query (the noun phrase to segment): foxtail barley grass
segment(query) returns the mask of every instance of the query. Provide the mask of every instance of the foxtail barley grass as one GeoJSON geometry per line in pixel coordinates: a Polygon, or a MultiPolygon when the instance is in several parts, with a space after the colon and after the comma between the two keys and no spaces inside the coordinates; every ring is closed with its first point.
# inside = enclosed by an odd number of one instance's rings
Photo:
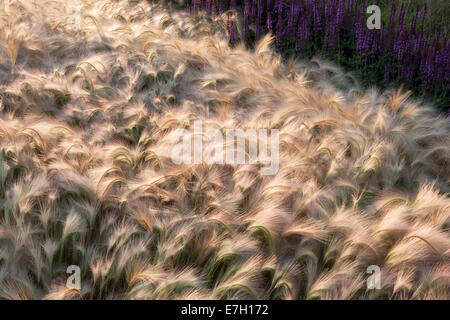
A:
{"type": "Polygon", "coordinates": [[[82,1],[80,30],[68,26],[69,1],[10,1],[1,9],[0,20],[0,271],[0,297],[6,299],[449,299],[450,121],[435,113],[433,107],[413,99],[402,89],[392,91],[362,90],[354,76],[323,60],[283,62],[273,50],[271,35],[263,37],[253,51],[228,45],[226,26],[201,16],[191,17],[184,12],[170,11],[146,1],[82,1]],[[172,134],[178,127],[190,130],[194,120],[202,120],[205,128],[279,129],[280,137],[280,168],[274,176],[261,176],[259,165],[173,164],[170,155],[175,142],[172,134]],[[381,289],[367,290],[367,267],[375,264],[381,268],[381,289]],[[81,289],[66,288],[67,267],[75,264],[81,269],[81,289]]]}

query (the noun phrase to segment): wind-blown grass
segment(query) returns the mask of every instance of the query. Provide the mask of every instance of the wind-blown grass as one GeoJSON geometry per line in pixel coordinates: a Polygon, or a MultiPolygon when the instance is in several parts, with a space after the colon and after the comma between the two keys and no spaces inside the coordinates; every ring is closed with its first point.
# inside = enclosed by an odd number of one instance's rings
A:
{"type": "Polygon", "coordinates": [[[67,1],[11,1],[1,14],[0,27],[8,37],[1,38],[0,93],[0,298],[8,299],[449,299],[449,184],[450,124],[433,107],[412,99],[402,89],[391,91],[363,90],[352,76],[326,61],[291,61],[285,65],[271,48],[272,38],[266,35],[251,52],[241,46],[229,47],[225,26],[180,12],[171,12],[145,1],[83,1],[81,31],[67,28],[67,1]],[[172,134],[176,128],[190,128],[198,118],[206,128],[264,128],[280,130],[280,169],[275,176],[261,176],[258,165],[175,165],[169,157],[175,142],[172,134]],[[366,289],[367,266],[381,266],[381,290],[366,289]],[[81,269],[81,290],[66,288],[67,266],[78,265],[81,269]]]}

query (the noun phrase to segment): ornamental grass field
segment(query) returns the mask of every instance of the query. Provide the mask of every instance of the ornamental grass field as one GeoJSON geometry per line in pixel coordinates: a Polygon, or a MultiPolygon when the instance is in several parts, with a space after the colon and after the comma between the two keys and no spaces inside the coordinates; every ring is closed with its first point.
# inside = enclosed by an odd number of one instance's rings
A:
{"type": "Polygon", "coordinates": [[[450,299],[450,121],[433,106],[414,97],[401,87],[385,90],[363,87],[354,75],[329,62],[320,59],[284,61],[274,50],[274,39],[270,33],[263,36],[251,50],[240,44],[230,46],[225,17],[210,18],[144,1],[49,1],[1,0],[0,13],[0,299],[450,299]],[[260,164],[174,163],[170,154],[177,143],[173,133],[178,129],[190,130],[195,120],[201,120],[205,129],[266,129],[279,131],[279,170],[273,175],[261,175],[260,164]],[[69,265],[80,267],[80,288],[67,287],[69,265]],[[371,289],[367,283],[378,266],[380,287],[371,289]]]}

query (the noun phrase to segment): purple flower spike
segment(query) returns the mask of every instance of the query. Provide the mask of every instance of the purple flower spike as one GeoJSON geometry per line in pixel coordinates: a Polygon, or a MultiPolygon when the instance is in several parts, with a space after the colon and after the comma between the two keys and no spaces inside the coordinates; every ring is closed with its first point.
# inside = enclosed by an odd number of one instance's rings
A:
{"type": "Polygon", "coordinates": [[[270,12],[268,12],[267,17],[266,25],[269,32],[272,32],[272,22],[270,12]]]}

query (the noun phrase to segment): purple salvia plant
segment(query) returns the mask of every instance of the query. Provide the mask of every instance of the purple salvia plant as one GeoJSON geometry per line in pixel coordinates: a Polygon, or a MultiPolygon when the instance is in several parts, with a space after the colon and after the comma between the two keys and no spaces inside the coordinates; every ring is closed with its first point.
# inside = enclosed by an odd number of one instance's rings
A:
{"type": "Polygon", "coordinates": [[[279,17],[281,16],[282,12],[283,4],[283,0],[278,0],[277,9],[277,10],[279,17]]]}
{"type": "Polygon", "coordinates": [[[386,23],[382,22],[380,34],[380,38],[379,42],[380,50],[383,50],[384,46],[385,32],[385,24],[386,23]]]}
{"type": "Polygon", "coordinates": [[[249,10],[249,0],[245,0],[244,3],[244,21],[243,39],[246,39],[248,32],[249,24],[248,26],[249,10]]]}
{"type": "Polygon", "coordinates": [[[235,0],[231,0],[231,7],[230,5],[231,9],[236,10],[237,8],[236,1],[235,0]]]}
{"type": "Polygon", "coordinates": [[[366,28],[362,29],[364,30],[364,38],[362,46],[362,51],[364,52],[368,52],[371,44],[372,36],[373,32],[369,31],[371,30],[366,30],[366,28]]]}
{"type": "Polygon", "coordinates": [[[271,32],[272,32],[272,23],[271,16],[270,12],[267,13],[267,17],[266,26],[268,31],[271,32]]]}
{"type": "Polygon", "coordinates": [[[407,68],[406,79],[407,81],[411,81],[413,79],[414,71],[415,71],[414,69],[414,65],[413,63],[409,63],[407,68]]]}
{"type": "Polygon", "coordinates": [[[194,0],[193,3],[193,11],[196,12],[197,10],[198,0],[194,0]]]}
{"type": "Polygon", "coordinates": [[[206,0],[205,3],[205,9],[207,14],[209,15],[210,13],[210,8],[211,0],[206,0]]]}
{"type": "Polygon", "coordinates": [[[389,68],[387,64],[385,67],[384,78],[384,82],[386,88],[389,82],[389,68]]]}
{"type": "Polygon", "coordinates": [[[282,27],[282,23],[281,14],[278,18],[276,26],[275,35],[275,41],[277,49],[280,49],[281,47],[281,39],[282,27]]]}
{"type": "Polygon", "coordinates": [[[425,21],[427,14],[427,6],[425,2],[424,6],[424,10],[422,15],[422,19],[421,30],[423,33],[425,22],[425,21]]]}
{"type": "Polygon", "coordinates": [[[290,8],[288,16],[288,23],[287,28],[289,31],[293,29],[292,28],[294,20],[294,1],[291,1],[290,8]]]}
{"type": "Polygon", "coordinates": [[[254,18],[256,15],[256,9],[257,5],[256,4],[257,0],[253,0],[252,3],[251,13],[251,17],[254,18]]]}
{"type": "Polygon", "coordinates": [[[403,58],[404,53],[405,49],[405,44],[404,35],[403,31],[401,31],[398,37],[397,52],[397,57],[400,62],[403,58]]]}
{"type": "Polygon", "coordinates": [[[349,0],[347,9],[349,12],[353,12],[355,5],[355,0],[349,0]]]}
{"type": "MultiPolygon", "coordinates": [[[[435,60],[434,65],[437,66],[441,66],[444,59],[443,58],[443,51],[441,48],[439,51],[438,49],[435,55],[435,60]]],[[[439,67],[435,69],[435,76],[434,81],[437,82],[441,80],[443,74],[442,69],[444,68],[439,68],[439,67]]]]}
{"type": "Polygon", "coordinates": [[[315,0],[313,3],[313,11],[314,27],[314,31],[316,35],[321,29],[321,15],[317,4],[315,0]]]}
{"type": "Polygon", "coordinates": [[[259,30],[261,22],[263,9],[263,0],[258,0],[257,5],[257,19],[255,27],[255,39],[258,39],[259,37],[259,30]]]}
{"type": "Polygon", "coordinates": [[[366,0],[364,0],[361,7],[361,16],[364,17],[366,8],[366,0]]]}
{"type": "Polygon", "coordinates": [[[411,34],[415,34],[416,32],[416,26],[420,10],[420,8],[421,7],[417,6],[415,15],[413,17],[410,25],[409,32],[411,34]]]}
{"type": "Polygon", "coordinates": [[[356,42],[357,49],[360,53],[362,51],[364,42],[364,33],[360,17],[357,17],[355,23],[356,42]]]}
{"type": "Polygon", "coordinates": [[[399,34],[403,31],[404,27],[404,21],[406,12],[404,3],[402,3],[399,15],[399,21],[398,23],[397,34],[399,34]]]}
{"type": "Polygon", "coordinates": [[[330,39],[330,45],[333,46],[337,38],[338,40],[339,38],[339,33],[341,25],[342,18],[345,5],[344,4],[344,0],[338,0],[338,3],[335,5],[338,7],[333,9],[337,12],[333,20],[333,22],[330,39]]]}
{"type": "Polygon", "coordinates": [[[424,34],[420,33],[418,38],[416,37],[414,42],[414,46],[413,50],[415,56],[416,55],[420,52],[421,44],[423,35],[424,34]]]}
{"type": "Polygon", "coordinates": [[[310,35],[309,25],[307,24],[306,20],[303,20],[301,23],[302,27],[301,30],[302,28],[301,40],[303,41],[307,41],[309,39],[310,35]]]}
{"type": "Polygon", "coordinates": [[[396,6],[394,2],[391,7],[389,22],[388,29],[388,37],[387,42],[389,46],[391,42],[391,36],[394,30],[395,24],[396,10],[396,6]]]}
{"type": "MultiPolygon", "coordinates": [[[[405,53],[408,53],[409,51],[408,45],[410,48],[411,44],[408,38],[405,42],[405,40],[401,38],[398,46],[397,53],[397,59],[401,62],[405,63],[404,57],[405,53]]],[[[403,33],[402,31],[401,37],[404,37],[403,33]]],[[[404,67],[403,69],[405,69],[404,67]]]]}
{"type": "Polygon", "coordinates": [[[427,6],[417,7],[407,30],[405,30],[405,21],[406,7],[403,3],[398,10],[395,2],[391,7],[389,20],[387,24],[382,23],[381,31],[368,32],[365,27],[365,13],[366,1],[359,5],[355,0],[294,0],[287,1],[281,0],[246,0],[239,2],[244,5],[237,7],[235,0],[228,1],[208,0],[191,0],[187,8],[192,14],[196,14],[200,9],[214,17],[218,10],[220,14],[230,6],[243,17],[243,33],[238,35],[234,19],[227,15],[227,27],[230,38],[230,43],[235,43],[240,35],[247,39],[250,23],[254,28],[256,41],[265,29],[275,34],[276,49],[281,49],[281,42],[291,36],[295,37],[295,48],[297,52],[305,48],[304,44],[309,40],[310,32],[314,31],[314,39],[326,50],[335,46],[343,30],[353,34],[358,54],[369,54],[370,61],[376,61],[376,54],[388,53],[396,60],[393,64],[386,64],[384,79],[388,81],[396,76],[401,80],[412,81],[416,78],[420,79],[424,88],[445,87],[441,83],[450,77],[449,54],[448,39],[441,40],[442,30],[435,30],[429,35],[424,35],[423,31],[427,12],[427,6]],[[272,25],[273,13],[278,15],[276,26],[272,25]]]}
{"type": "Polygon", "coordinates": [[[300,15],[301,7],[301,6],[300,2],[296,2],[295,5],[294,10],[294,14],[293,12],[294,17],[293,22],[294,26],[298,23],[300,15]]]}
{"type": "Polygon", "coordinates": [[[429,88],[428,87],[428,78],[427,74],[429,61],[429,57],[431,54],[431,47],[427,49],[427,56],[423,56],[420,65],[420,76],[422,80],[422,87],[425,89],[429,88]]]}
{"type": "Polygon", "coordinates": [[[436,49],[437,48],[440,46],[441,30],[441,27],[442,29],[441,25],[439,25],[437,31],[435,39],[433,45],[436,49]]]}
{"type": "Polygon", "coordinates": [[[303,21],[299,22],[298,24],[296,36],[295,49],[297,53],[299,50],[299,45],[302,40],[302,25],[303,21]]]}
{"type": "Polygon", "coordinates": [[[214,16],[216,15],[216,2],[217,1],[213,0],[211,6],[211,15],[214,16]]]}
{"type": "Polygon", "coordinates": [[[234,26],[234,22],[232,22],[230,18],[230,14],[227,14],[227,28],[230,36],[230,40],[231,44],[234,44],[236,39],[235,38],[234,26]]]}
{"type": "Polygon", "coordinates": [[[375,58],[375,55],[377,51],[379,40],[378,42],[379,33],[375,33],[375,35],[373,37],[372,44],[370,52],[372,60],[376,59],[375,58]]]}
{"type": "Polygon", "coordinates": [[[430,86],[432,82],[434,73],[434,61],[435,51],[433,47],[431,46],[428,51],[428,55],[426,65],[426,72],[427,86],[430,86]]]}
{"type": "Polygon", "coordinates": [[[236,40],[235,38],[234,23],[233,21],[231,24],[230,37],[231,43],[234,44],[236,40]]]}
{"type": "Polygon", "coordinates": [[[337,10],[337,23],[340,24],[342,20],[343,14],[345,7],[345,0],[339,0],[339,2],[337,10]]]}

